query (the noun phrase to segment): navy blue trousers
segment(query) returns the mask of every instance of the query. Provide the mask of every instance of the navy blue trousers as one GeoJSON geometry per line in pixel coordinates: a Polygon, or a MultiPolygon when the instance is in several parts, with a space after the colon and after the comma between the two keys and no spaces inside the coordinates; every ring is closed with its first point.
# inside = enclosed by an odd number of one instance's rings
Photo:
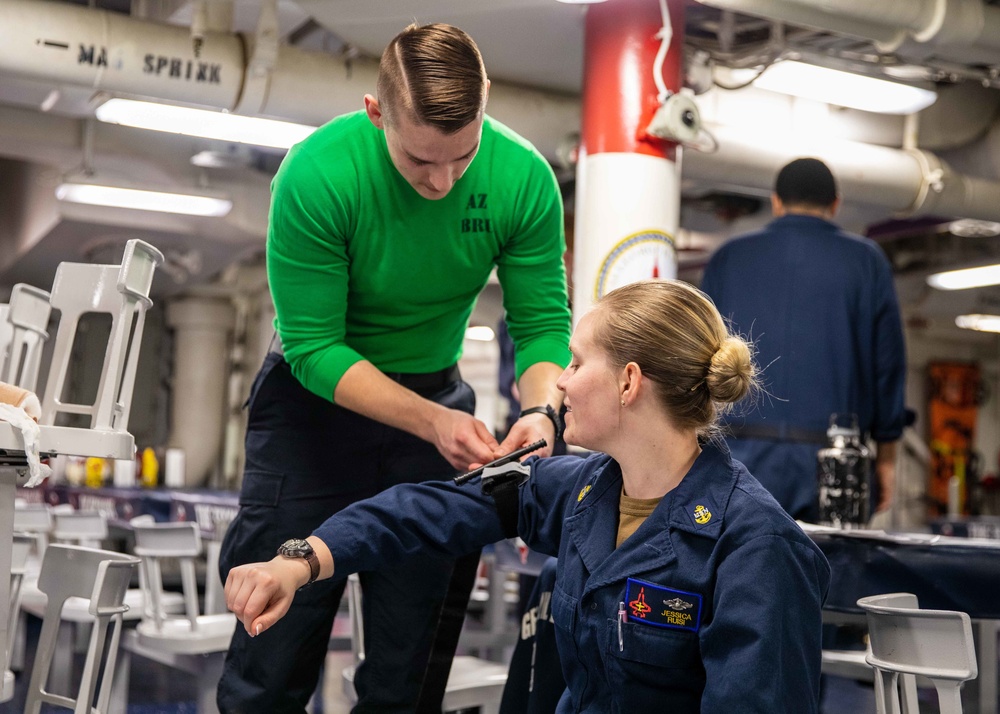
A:
{"type": "MultiPolygon", "coordinates": [[[[246,439],[246,460],[239,512],[226,534],[220,557],[220,572],[224,581],[234,565],[270,560],[285,539],[306,537],[334,512],[397,483],[453,478],[455,471],[430,443],[340,407],[302,388],[281,354],[269,353],[251,388],[246,439]]],[[[455,562],[427,555],[378,572],[361,573],[366,658],[354,677],[359,699],[355,712],[405,712],[441,710],[419,695],[426,679],[445,681],[448,672],[427,670],[455,562]]],[[[227,714],[298,713],[303,711],[317,684],[334,619],[345,584],[346,575],[315,583],[298,592],[287,615],[271,629],[252,639],[239,625],[230,646],[218,692],[219,711],[227,714]]],[[[460,380],[422,395],[443,405],[473,413],[476,400],[472,389],[460,380]]],[[[454,645],[443,661],[438,648],[432,660],[448,668],[454,645]]]]}

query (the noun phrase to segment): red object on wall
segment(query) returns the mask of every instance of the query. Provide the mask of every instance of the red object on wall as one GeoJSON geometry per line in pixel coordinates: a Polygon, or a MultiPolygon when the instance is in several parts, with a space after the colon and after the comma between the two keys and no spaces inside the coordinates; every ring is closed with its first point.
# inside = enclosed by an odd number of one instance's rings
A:
{"type": "MultiPolygon", "coordinates": [[[[646,135],[645,130],[659,106],[658,93],[654,78],[656,55],[661,43],[658,34],[663,24],[658,0],[616,0],[589,6],[586,14],[584,84],[582,107],[582,144],[587,154],[615,152],[635,152],[675,160],[675,143],[646,135]]],[[[668,0],[668,8],[673,34],[662,68],[663,81],[669,91],[678,92],[682,85],[682,50],[684,33],[683,0],[668,0]]]]}
{"type": "Polygon", "coordinates": [[[933,362],[928,365],[929,384],[928,397],[929,444],[931,453],[931,471],[928,486],[928,508],[930,517],[945,515],[948,511],[949,487],[957,488],[959,501],[958,509],[961,514],[969,514],[969,467],[973,457],[972,449],[981,389],[980,369],[977,363],[933,362]]]}

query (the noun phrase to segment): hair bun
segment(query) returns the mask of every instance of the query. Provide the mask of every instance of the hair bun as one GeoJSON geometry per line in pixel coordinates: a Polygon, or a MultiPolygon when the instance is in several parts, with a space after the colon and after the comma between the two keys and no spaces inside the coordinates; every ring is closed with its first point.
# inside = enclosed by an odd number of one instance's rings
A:
{"type": "Polygon", "coordinates": [[[741,337],[729,336],[721,344],[713,356],[706,378],[706,382],[711,398],[715,401],[723,403],[732,403],[738,401],[748,394],[754,382],[755,370],[752,360],[750,347],[741,337]]]}

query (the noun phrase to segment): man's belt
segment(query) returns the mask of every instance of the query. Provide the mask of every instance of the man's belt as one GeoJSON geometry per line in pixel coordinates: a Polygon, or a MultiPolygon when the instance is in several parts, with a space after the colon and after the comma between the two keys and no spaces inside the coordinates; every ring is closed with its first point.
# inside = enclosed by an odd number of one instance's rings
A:
{"type": "Polygon", "coordinates": [[[438,371],[429,373],[410,373],[384,372],[386,376],[403,386],[417,393],[433,393],[441,390],[461,379],[458,365],[455,364],[438,371]]]}
{"type": "Polygon", "coordinates": [[[740,425],[730,423],[728,427],[734,437],[740,439],[763,439],[789,442],[815,444],[825,444],[827,440],[827,435],[825,431],[803,429],[785,424],[748,424],[740,425]]]}
{"type": "MultiPolygon", "coordinates": [[[[428,373],[417,373],[383,372],[386,376],[403,386],[415,392],[423,394],[433,394],[460,380],[461,376],[457,363],[440,370],[428,373]]],[[[269,352],[284,356],[283,346],[276,331],[269,345],[269,352]]]]}

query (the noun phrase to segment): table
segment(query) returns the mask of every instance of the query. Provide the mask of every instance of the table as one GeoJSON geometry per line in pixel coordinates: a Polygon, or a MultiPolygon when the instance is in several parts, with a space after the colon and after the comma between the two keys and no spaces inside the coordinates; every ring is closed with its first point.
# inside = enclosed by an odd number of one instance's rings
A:
{"type": "Polygon", "coordinates": [[[970,694],[978,699],[980,714],[995,714],[997,710],[997,633],[1000,620],[1000,541],[989,539],[961,538],[930,534],[890,533],[879,531],[840,531],[803,525],[810,536],[823,551],[831,565],[832,573],[830,588],[824,608],[835,613],[864,614],[856,603],[859,598],[880,593],[907,592],[917,595],[921,608],[965,611],[973,619],[977,632],[977,656],[980,676],[965,685],[970,694]]]}

